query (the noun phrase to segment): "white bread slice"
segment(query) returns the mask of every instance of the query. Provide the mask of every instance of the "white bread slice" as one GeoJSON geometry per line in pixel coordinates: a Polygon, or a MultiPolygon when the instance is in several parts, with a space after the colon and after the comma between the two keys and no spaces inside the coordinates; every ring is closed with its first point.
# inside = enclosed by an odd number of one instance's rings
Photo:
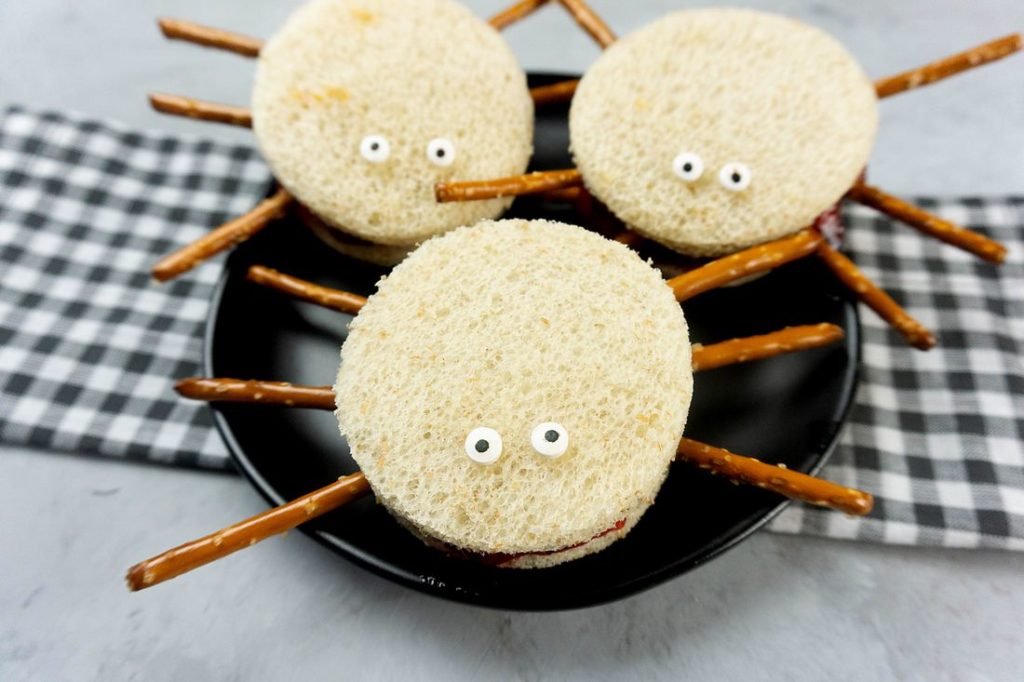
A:
{"type": "Polygon", "coordinates": [[[486,179],[523,173],[532,152],[533,107],[523,72],[506,43],[496,31],[453,0],[315,0],[299,8],[261,50],[252,98],[253,128],[265,158],[281,184],[330,225],[379,244],[409,246],[454,227],[497,216],[510,204],[510,199],[440,204],[434,198],[434,184],[440,181],[486,179]],[[381,163],[370,163],[359,152],[364,137],[382,135],[390,143],[390,157],[381,163]],[[455,160],[450,166],[437,166],[428,159],[427,146],[435,138],[447,138],[454,144],[455,160]]]}
{"type": "Polygon", "coordinates": [[[816,28],[779,16],[741,9],[704,9],[672,13],[628,36],[606,50],[584,76],[575,95],[570,114],[572,152],[589,190],[636,231],[677,251],[694,256],[716,256],[797,232],[842,197],[866,165],[877,129],[877,99],[873,85],[857,62],[836,40],[816,28]],[[752,181],[745,191],[733,192],[719,184],[718,171],[729,162],[741,162],[752,170],[752,181]],[[683,151],[699,155],[705,168],[699,180],[688,183],[673,174],[672,161],[683,151]]]}
{"type": "Polygon", "coordinates": [[[514,554],[560,550],[590,541],[625,518],[627,527],[569,551],[511,563],[540,565],[567,560],[602,547],[624,534],[656,497],[684,428],[692,391],[692,371],[687,326],[681,310],[659,273],[622,245],[576,227],[544,221],[483,222],[428,241],[395,268],[351,324],[335,388],[339,426],[379,500],[419,534],[468,552],[514,554]],[[482,466],[465,454],[466,434],[483,425],[501,433],[505,449],[496,463],[482,466]],[[534,452],[529,438],[536,424],[558,421],[569,432],[569,451],[554,460],[534,452]]]}
{"type": "Polygon", "coordinates": [[[334,227],[328,225],[306,207],[301,206],[297,212],[300,219],[310,230],[316,236],[329,246],[346,256],[381,266],[390,267],[404,259],[415,247],[381,245],[362,240],[334,227]]]}

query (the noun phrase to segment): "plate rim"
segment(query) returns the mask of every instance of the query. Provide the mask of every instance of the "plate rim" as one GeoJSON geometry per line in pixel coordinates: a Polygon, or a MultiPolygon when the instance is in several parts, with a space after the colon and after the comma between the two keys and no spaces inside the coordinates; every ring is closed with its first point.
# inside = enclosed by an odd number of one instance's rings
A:
{"type": "MultiPolygon", "coordinates": [[[[574,596],[552,604],[516,603],[438,583],[384,562],[326,532],[304,525],[296,529],[354,564],[380,577],[427,595],[465,604],[509,611],[532,612],[566,611],[599,606],[649,589],[696,569],[737,546],[763,528],[791,504],[792,500],[784,498],[755,520],[734,534],[724,536],[698,556],[674,562],[636,579],[578,597],[574,596]]],[[[845,318],[846,346],[852,351],[849,377],[844,383],[843,406],[837,420],[839,425],[809,471],[812,475],[819,472],[831,458],[847,425],[861,381],[863,345],[863,335],[859,305],[851,296],[845,294],[842,298],[845,318]]],[[[273,507],[288,502],[257,469],[246,455],[225,416],[215,403],[209,403],[215,426],[236,468],[263,499],[273,507]]],[[[217,323],[224,296],[231,280],[237,276],[238,251],[234,251],[228,257],[209,298],[202,345],[202,372],[213,377],[217,323]]],[[[558,80],[579,77],[570,74],[532,71],[527,74],[530,78],[558,80]]]]}
{"type": "MultiPolygon", "coordinates": [[[[383,562],[323,531],[303,525],[298,530],[346,559],[378,576],[428,595],[462,603],[498,609],[531,612],[574,610],[608,603],[640,592],[680,576],[705,564],[740,544],[765,526],[794,501],[783,499],[763,515],[738,532],[725,538],[697,557],[673,563],[633,581],[620,584],[598,593],[591,599],[573,598],[546,606],[535,604],[521,606],[475,593],[468,593],[422,579],[418,576],[383,562]]],[[[818,473],[832,456],[849,419],[860,383],[863,340],[859,308],[853,300],[844,298],[844,309],[849,326],[844,328],[852,351],[850,380],[844,384],[843,408],[838,420],[839,426],[815,463],[808,471],[811,475],[818,473]]],[[[223,440],[233,463],[259,495],[273,507],[288,502],[249,460],[222,411],[210,403],[215,426],[223,440]]],[[[208,376],[213,376],[217,318],[229,281],[236,276],[229,259],[210,298],[203,343],[203,371],[208,376]]]]}

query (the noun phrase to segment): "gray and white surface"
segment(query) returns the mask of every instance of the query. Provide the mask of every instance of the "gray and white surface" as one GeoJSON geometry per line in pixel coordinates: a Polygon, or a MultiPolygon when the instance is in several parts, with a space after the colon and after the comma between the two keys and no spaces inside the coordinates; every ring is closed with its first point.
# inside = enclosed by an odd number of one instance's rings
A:
{"type": "MultiPolygon", "coordinates": [[[[354,675],[387,678],[576,678],[1018,680],[1024,667],[1024,555],[1006,553],[907,549],[760,534],[704,568],[639,596],[605,607],[560,614],[501,613],[451,604],[410,592],[358,570],[296,533],[261,545],[161,588],[130,596],[120,582],[125,567],[145,555],[259,511],[264,505],[242,480],[228,476],[82,460],[0,446],[0,679],[316,679],[354,675]]],[[[243,59],[162,41],[152,24],[153,16],[173,15],[266,36],[297,0],[113,1],[8,0],[0,3],[0,103],[79,110],[145,127],[247,140],[248,133],[156,116],[148,110],[143,93],[156,89],[235,103],[246,103],[252,64],[243,59]]],[[[1024,66],[1020,57],[883,104],[881,133],[871,175],[883,187],[905,194],[991,194],[1024,192],[1024,66]]],[[[783,12],[821,26],[844,41],[874,76],[885,75],[1024,26],[1024,6],[1016,0],[964,3],[948,0],[844,3],[794,1],[747,3],[783,12]]],[[[528,70],[582,71],[598,52],[557,8],[548,8],[507,33],[528,70]]],[[[712,4],[707,2],[594,0],[594,5],[621,34],[675,8],[712,4]]],[[[484,17],[507,4],[505,0],[468,2],[484,17]]]]}

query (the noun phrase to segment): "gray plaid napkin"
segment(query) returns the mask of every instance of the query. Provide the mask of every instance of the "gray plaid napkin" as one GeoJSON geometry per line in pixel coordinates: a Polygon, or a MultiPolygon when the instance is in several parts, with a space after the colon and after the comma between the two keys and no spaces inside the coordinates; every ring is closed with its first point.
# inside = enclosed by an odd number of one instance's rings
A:
{"type": "MultiPolygon", "coordinates": [[[[212,427],[208,407],[176,399],[171,379],[196,373],[208,296],[221,268],[209,264],[168,285],[150,284],[148,267],[160,256],[251,207],[265,193],[270,177],[253,149],[136,131],[75,116],[31,113],[12,108],[0,122],[0,442],[35,445],[47,449],[213,468],[229,467],[226,451],[212,427]]],[[[1024,548],[1024,220],[1024,198],[921,202],[944,216],[987,233],[1011,246],[1009,261],[998,269],[856,207],[849,213],[849,253],[862,268],[939,336],[941,346],[925,354],[910,349],[869,311],[864,312],[864,363],[859,397],[839,447],[824,475],[876,493],[876,511],[864,520],[794,504],[771,524],[774,530],[906,544],[1024,548]]]]}
{"type": "Polygon", "coordinates": [[[938,336],[939,346],[924,353],[909,348],[902,339],[870,311],[863,311],[863,357],[859,395],[838,447],[824,472],[827,477],[876,494],[876,508],[868,518],[857,519],[794,504],[771,525],[772,530],[903,544],[1024,549],[1024,239],[1024,197],[949,200],[918,199],[915,203],[948,219],[984,233],[1006,244],[1010,251],[1006,263],[995,267],[859,206],[847,210],[846,250],[861,269],[938,336]]]}
{"type": "Polygon", "coordinates": [[[172,388],[173,378],[197,373],[203,323],[219,267],[206,267],[167,285],[153,285],[148,272],[156,257],[204,234],[210,227],[247,210],[266,192],[270,176],[254,149],[141,132],[72,115],[28,112],[11,108],[0,123],[0,441],[80,453],[217,468],[230,468],[226,449],[213,427],[208,408],[178,399],[172,388]]]}

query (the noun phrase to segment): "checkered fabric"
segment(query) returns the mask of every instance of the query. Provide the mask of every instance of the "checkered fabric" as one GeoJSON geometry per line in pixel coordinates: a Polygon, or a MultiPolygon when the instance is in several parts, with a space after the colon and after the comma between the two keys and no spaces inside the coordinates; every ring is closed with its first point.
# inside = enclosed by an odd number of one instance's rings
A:
{"type": "Polygon", "coordinates": [[[771,524],[772,530],[894,543],[965,547],[993,547],[1024,550],[1024,197],[945,200],[918,198],[915,203],[950,220],[991,236],[1010,247],[1006,263],[997,267],[924,236],[861,206],[847,207],[847,252],[867,275],[898,300],[938,337],[939,346],[927,352],[913,350],[872,312],[862,308],[863,354],[859,394],[839,445],[823,473],[828,478],[875,493],[876,507],[868,518],[858,519],[801,505],[793,505],[771,524]]]}
{"type": "MultiPolygon", "coordinates": [[[[270,177],[253,149],[135,131],[74,116],[30,113],[14,108],[0,122],[0,442],[36,445],[48,449],[215,468],[228,467],[226,453],[205,406],[176,399],[169,378],[195,374],[208,297],[220,267],[207,265],[170,284],[152,286],[147,272],[155,259],[228,218],[246,211],[264,194],[270,177]]],[[[869,311],[863,311],[864,352],[861,389],[848,426],[824,476],[876,493],[876,510],[865,520],[794,504],[772,523],[772,530],[896,543],[1024,549],[1024,202],[1024,198],[919,202],[928,208],[1010,245],[1009,261],[998,269],[858,207],[849,210],[848,251],[861,267],[939,336],[941,346],[927,353],[913,350],[869,311]]]]}
{"type": "Polygon", "coordinates": [[[32,445],[54,450],[217,468],[230,467],[226,448],[213,428],[209,408],[178,399],[172,389],[172,378],[197,374],[206,306],[220,268],[205,266],[172,283],[155,286],[148,271],[158,257],[204,234],[209,228],[250,209],[268,188],[269,174],[254,149],[142,132],[78,116],[9,109],[0,122],[0,442],[32,445]]]}

